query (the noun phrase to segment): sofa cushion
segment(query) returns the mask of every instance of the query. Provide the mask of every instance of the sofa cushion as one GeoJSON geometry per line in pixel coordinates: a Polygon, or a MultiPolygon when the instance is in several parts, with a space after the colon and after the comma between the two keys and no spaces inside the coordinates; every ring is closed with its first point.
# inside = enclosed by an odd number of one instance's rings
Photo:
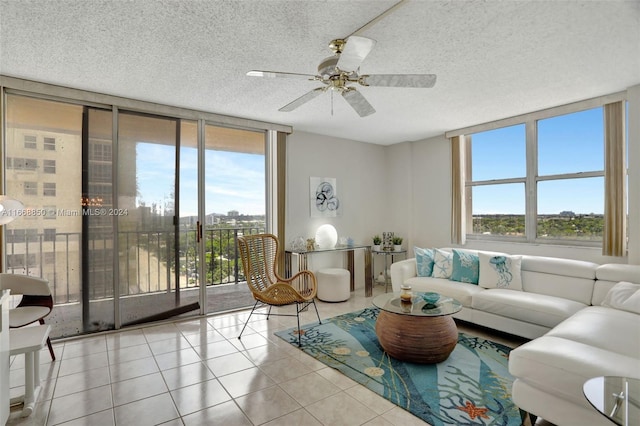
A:
{"type": "Polygon", "coordinates": [[[596,270],[599,265],[595,263],[591,262],[562,258],[556,258],[540,256],[535,256],[523,255],[522,268],[524,270],[535,272],[541,272],[547,274],[575,277],[590,279],[595,279],[596,275],[596,270]]]}
{"type": "Polygon", "coordinates": [[[635,284],[627,282],[620,282],[610,289],[602,303],[603,306],[619,309],[635,313],[640,315],[640,284],[635,284]]]}
{"type": "Polygon", "coordinates": [[[605,264],[597,267],[596,272],[596,277],[598,280],[613,281],[615,282],[624,281],[640,284],[640,265],[616,264],[605,264]]]}
{"type": "Polygon", "coordinates": [[[585,278],[573,277],[522,270],[523,291],[528,292],[549,295],[579,302],[590,306],[592,300],[594,285],[594,280],[585,278]]]}
{"type": "Polygon", "coordinates": [[[521,269],[521,256],[499,255],[493,255],[482,252],[478,252],[480,268],[479,285],[485,288],[508,288],[512,290],[522,290],[521,269]]]}
{"type": "Polygon", "coordinates": [[[415,277],[404,281],[408,284],[411,285],[414,292],[420,292],[433,291],[445,296],[453,298],[457,300],[465,307],[471,307],[472,301],[472,297],[478,293],[486,291],[486,290],[476,285],[452,281],[430,277],[415,277]]]}
{"type": "Polygon", "coordinates": [[[639,315],[628,312],[600,306],[590,306],[579,311],[544,335],[515,349],[510,353],[509,370],[511,374],[529,383],[582,405],[586,404],[582,392],[582,385],[587,379],[598,376],[627,376],[632,372],[640,371],[640,335],[638,331],[639,315]]]}
{"type": "Polygon", "coordinates": [[[475,294],[471,306],[475,309],[492,313],[498,315],[552,328],[587,305],[557,297],[504,289],[489,289],[484,292],[475,294]]]}
{"type": "Polygon", "coordinates": [[[593,305],[600,305],[606,296],[609,290],[616,284],[621,281],[623,281],[640,284],[640,265],[616,264],[606,264],[599,266],[596,270],[596,281],[594,287],[593,295],[591,303],[593,305]]]}
{"type": "Polygon", "coordinates": [[[522,255],[522,283],[524,291],[554,296],[576,301],[587,305],[591,305],[597,264],[578,260],[522,255]]]}
{"type": "Polygon", "coordinates": [[[436,278],[445,278],[447,279],[451,277],[453,267],[452,258],[453,257],[451,253],[438,249],[434,249],[434,264],[433,269],[432,276],[436,278]]]}
{"type": "Polygon", "coordinates": [[[588,403],[583,395],[582,388],[585,381],[593,377],[608,375],[615,376],[628,376],[630,372],[640,371],[640,358],[625,355],[570,339],[547,334],[529,342],[511,351],[509,357],[509,372],[514,376],[550,393],[561,397],[582,406],[588,407],[588,403]]]}
{"type": "Polygon", "coordinates": [[[420,277],[430,277],[432,274],[434,262],[434,249],[429,249],[414,247],[414,253],[416,261],[416,275],[420,277]]]}
{"type": "Polygon", "coordinates": [[[640,362],[640,333],[638,328],[640,323],[640,315],[629,312],[601,306],[589,306],[579,311],[547,333],[547,336],[555,336],[580,342],[584,344],[635,358],[640,362]]]}
{"type": "Polygon", "coordinates": [[[453,267],[450,280],[454,281],[470,283],[471,284],[478,284],[479,276],[479,258],[477,254],[468,252],[465,250],[453,249],[453,267]]]}

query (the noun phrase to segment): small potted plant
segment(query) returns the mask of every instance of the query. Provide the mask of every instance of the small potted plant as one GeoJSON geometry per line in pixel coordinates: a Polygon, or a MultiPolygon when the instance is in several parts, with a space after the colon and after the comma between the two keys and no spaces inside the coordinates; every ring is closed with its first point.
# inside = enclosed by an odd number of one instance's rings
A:
{"type": "Polygon", "coordinates": [[[382,240],[380,236],[379,235],[375,235],[373,238],[373,251],[379,251],[381,250],[381,246],[382,240]]]}
{"type": "Polygon", "coordinates": [[[394,245],[394,251],[401,251],[402,249],[402,245],[403,239],[402,237],[394,236],[392,241],[394,245]]]}

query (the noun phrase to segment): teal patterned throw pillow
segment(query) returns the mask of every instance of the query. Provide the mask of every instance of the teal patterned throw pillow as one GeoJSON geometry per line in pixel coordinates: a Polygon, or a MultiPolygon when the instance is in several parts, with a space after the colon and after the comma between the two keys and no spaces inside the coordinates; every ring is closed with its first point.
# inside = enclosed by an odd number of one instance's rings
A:
{"type": "Polygon", "coordinates": [[[468,283],[477,285],[479,280],[479,259],[478,255],[462,250],[453,249],[453,271],[450,280],[453,281],[468,283]]]}
{"type": "Polygon", "coordinates": [[[414,252],[416,260],[416,268],[417,276],[422,277],[430,277],[432,274],[434,262],[434,252],[432,249],[428,249],[416,247],[414,247],[414,252]]]}

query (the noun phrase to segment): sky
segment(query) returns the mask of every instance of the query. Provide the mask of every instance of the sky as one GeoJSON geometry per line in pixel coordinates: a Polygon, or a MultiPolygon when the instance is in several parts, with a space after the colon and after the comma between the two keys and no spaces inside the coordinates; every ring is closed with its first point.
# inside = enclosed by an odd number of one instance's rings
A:
{"type": "MultiPolygon", "coordinates": [[[[226,214],[231,210],[237,210],[240,214],[265,215],[265,157],[262,155],[210,150],[205,150],[205,214],[217,213],[226,214]]],[[[140,142],[136,145],[139,203],[143,201],[149,207],[152,203],[165,204],[173,197],[175,166],[175,148],[167,145],[140,142]]],[[[197,216],[197,150],[193,148],[181,148],[180,153],[180,217],[197,216]]]]}
{"type": "MultiPolygon", "coordinates": [[[[603,108],[598,108],[538,121],[538,175],[543,176],[579,172],[604,170],[603,108]]],[[[509,178],[521,178],[526,176],[525,137],[525,124],[472,134],[472,172],[473,180],[485,180],[509,178]]],[[[538,214],[556,214],[562,211],[572,211],[577,214],[604,213],[604,177],[568,179],[538,182],[538,214]]],[[[522,183],[473,187],[473,214],[525,214],[525,189],[522,183]]]]}

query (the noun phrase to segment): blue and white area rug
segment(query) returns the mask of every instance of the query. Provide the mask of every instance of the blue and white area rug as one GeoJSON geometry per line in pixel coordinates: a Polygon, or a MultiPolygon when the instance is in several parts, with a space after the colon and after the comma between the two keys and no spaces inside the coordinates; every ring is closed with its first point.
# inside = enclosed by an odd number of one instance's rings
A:
{"type": "MultiPolygon", "coordinates": [[[[313,323],[302,327],[302,350],[327,365],[336,369],[361,384],[434,426],[447,425],[530,425],[530,418],[511,401],[511,387],[514,378],[508,373],[508,359],[510,348],[494,342],[460,333],[457,346],[446,361],[433,365],[402,362],[387,355],[379,344],[375,332],[375,325],[378,309],[373,307],[324,320],[322,324],[313,323]]],[[[296,328],[274,333],[286,341],[297,346],[298,338],[296,328]]]]}

